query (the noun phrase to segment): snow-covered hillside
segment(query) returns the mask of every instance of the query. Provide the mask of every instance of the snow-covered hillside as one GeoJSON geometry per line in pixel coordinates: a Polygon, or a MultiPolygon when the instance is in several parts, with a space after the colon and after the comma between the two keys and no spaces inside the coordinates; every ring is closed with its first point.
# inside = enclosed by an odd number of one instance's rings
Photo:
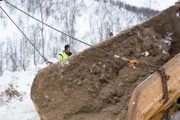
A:
{"type": "Polygon", "coordinates": [[[0,116],[0,120],[39,120],[39,118],[33,104],[31,99],[30,98],[30,93],[31,85],[35,76],[35,75],[38,71],[40,69],[44,67],[44,65],[39,67],[34,67],[25,72],[21,71],[22,72],[11,72],[5,71],[3,76],[0,77],[0,116]]]}
{"type": "MultiPolygon", "coordinates": [[[[137,11],[133,11],[132,6],[131,10],[119,6],[106,3],[101,0],[60,0],[48,0],[50,1],[42,0],[34,0],[30,1],[26,0],[19,0],[15,1],[11,0],[7,0],[12,4],[27,12],[35,17],[72,36],[80,39],[83,41],[93,45],[104,39],[108,37],[109,32],[113,32],[115,36],[123,30],[130,27],[143,22],[153,16],[152,14],[148,15],[150,11],[147,11],[144,13],[137,11]]],[[[34,65],[38,65],[43,63],[42,59],[34,48],[29,43],[11,22],[0,9],[0,49],[2,52],[0,54],[0,75],[6,70],[13,71],[26,70],[30,65],[29,63],[33,61],[34,65]]],[[[64,44],[71,44],[73,53],[79,52],[88,47],[88,46],[75,41],[46,27],[25,15],[13,8],[3,2],[0,3],[3,8],[12,18],[24,32],[31,41],[37,48],[40,52],[48,58],[55,58],[64,48],[64,44]]],[[[122,1],[130,5],[134,5],[140,7],[146,7],[148,8],[162,10],[174,4],[174,0],[163,1],[161,0],[126,0],[122,1]]],[[[116,1],[121,1],[119,0],[113,0],[116,1]]]]}

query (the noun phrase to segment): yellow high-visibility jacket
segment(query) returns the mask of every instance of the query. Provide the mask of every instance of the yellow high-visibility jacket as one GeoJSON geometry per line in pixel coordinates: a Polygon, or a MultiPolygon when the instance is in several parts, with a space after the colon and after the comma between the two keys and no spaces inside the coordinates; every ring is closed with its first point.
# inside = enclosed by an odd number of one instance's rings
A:
{"type": "Polygon", "coordinates": [[[64,60],[71,56],[72,55],[71,51],[70,53],[66,53],[64,50],[61,54],[60,53],[58,57],[59,61],[64,60]]]}

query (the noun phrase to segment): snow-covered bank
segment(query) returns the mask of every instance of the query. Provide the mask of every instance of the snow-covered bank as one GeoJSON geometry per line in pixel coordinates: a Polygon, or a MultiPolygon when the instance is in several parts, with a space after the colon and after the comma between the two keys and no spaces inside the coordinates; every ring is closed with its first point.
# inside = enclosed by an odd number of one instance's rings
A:
{"type": "Polygon", "coordinates": [[[38,115],[30,98],[30,91],[33,80],[36,74],[40,69],[44,67],[44,64],[43,66],[35,67],[32,68],[25,72],[24,71],[11,73],[13,72],[11,72],[5,71],[3,76],[0,77],[0,116],[0,120],[39,120],[39,119],[38,115]],[[9,87],[11,93],[10,95],[7,91],[9,87]],[[16,94],[17,91],[19,95],[16,94]],[[6,92],[6,93],[4,92],[5,90],[6,92]]]}

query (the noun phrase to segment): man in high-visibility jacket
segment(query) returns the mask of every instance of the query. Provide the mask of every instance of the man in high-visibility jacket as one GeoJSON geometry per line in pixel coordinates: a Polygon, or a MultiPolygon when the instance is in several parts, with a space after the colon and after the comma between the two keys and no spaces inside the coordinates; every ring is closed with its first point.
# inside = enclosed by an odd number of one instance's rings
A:
{"type": "Polygon", "coordinates": [[[58,57],[59,61],[64,60],[71,56],[72,54],[70,50],[70,45],[65,45],[65,50],[63,50],[61,54],[60,53],[58,57]]]}

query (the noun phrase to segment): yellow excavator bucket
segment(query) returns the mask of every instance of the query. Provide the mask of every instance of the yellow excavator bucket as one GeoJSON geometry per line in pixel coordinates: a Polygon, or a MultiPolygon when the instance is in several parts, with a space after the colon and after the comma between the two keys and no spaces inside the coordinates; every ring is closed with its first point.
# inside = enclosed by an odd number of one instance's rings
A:
{"type": "MultiPolygon", "coordinates": [[[[162,85],[161,78],[160,74],[156,72],[150,76],[142,83],[135,89],[131,97],[131,99],[129,105],[128,116],[128,120],[160,120],[162,117],[163,112],[169,108],[173,103],[180,95],[180,54],[179,54],[176,56],[165,65],[163,67],[165,70],[166,74],[170,76],[170,78],[167,83],[168,87],[168,91],[169,97],[168,101],[165,103],[164,104],[163,95],[163,89],[162,85]]],[[[171,109],[169,116],[173,113],[173,110],[171,109]]]]}

